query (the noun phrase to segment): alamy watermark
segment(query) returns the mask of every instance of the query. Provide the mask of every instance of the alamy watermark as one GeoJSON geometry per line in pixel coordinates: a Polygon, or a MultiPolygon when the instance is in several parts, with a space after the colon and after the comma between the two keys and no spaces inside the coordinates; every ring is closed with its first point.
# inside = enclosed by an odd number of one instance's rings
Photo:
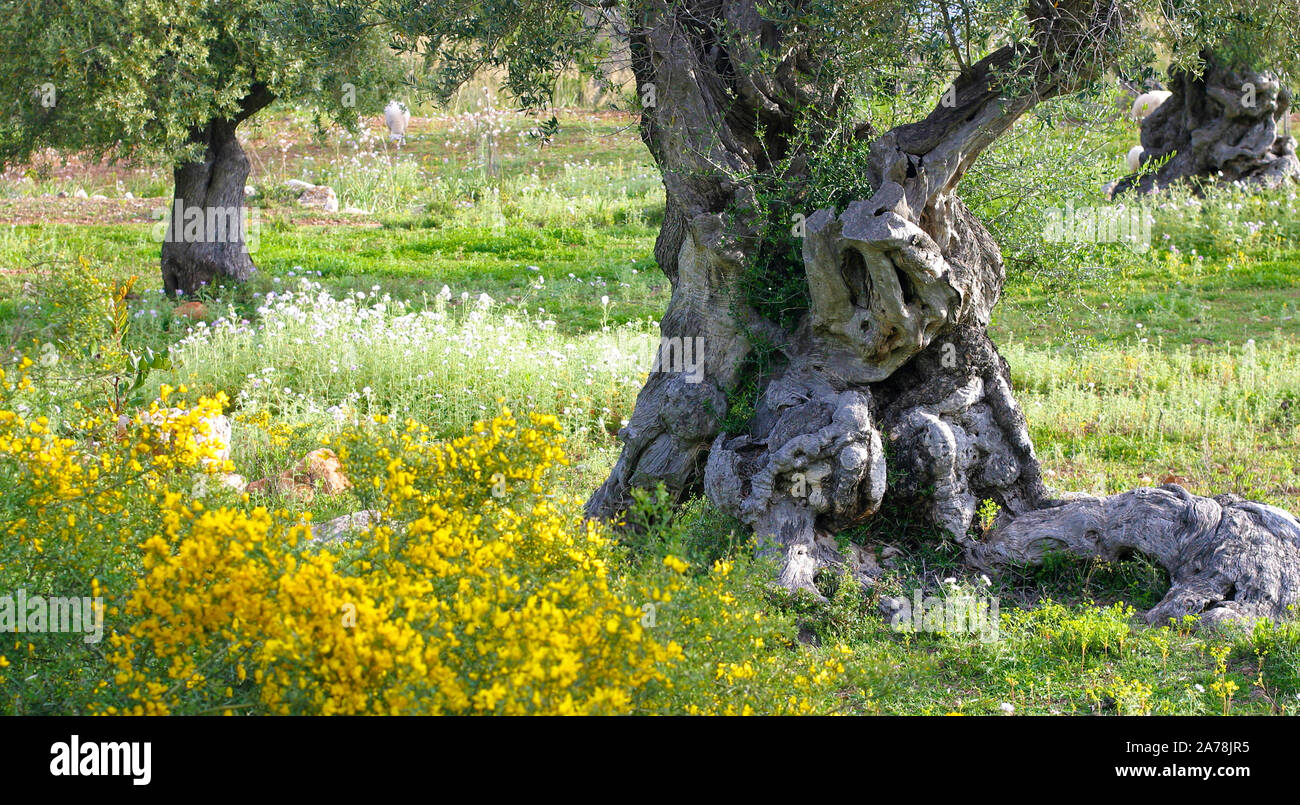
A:
{"type": "Polygon", "coordinates": [[[255,252],[260,242],[260,209],[242,206],[202,206],[186,205],[184,200],[177,198],[168,216],[165,208],[158,208],[153,211],[153,217],[158,220],[152,231],[155,242],[212,243],[243,243],[249,253],[255,252]]]}
{"type": "Polygon", "coordinates": [[[148,785],[151,781],[151,742],[82,741],[79,735],[73,733],[68,741],[59,741],[51,744],[49,772],[54,777],[77,776],[115,776],[131,778],[133,785],[148,785]]]}
{"type": "Polygon", "coordinates": [[[99,643],[103,636],[104,604],[102,597],[29,596],[25,589],[20,588],[16,593],[0,596],[0,633],[84,633],[84,643],[99,643]]]}
{"type": "Polygon", "coordinates": [[[1043,238],[1049,242],[1103,243],[1123,243],[1134,251],[1141,252],[1150,248],[1153,219],[1150,213],[1136,208],[1117,207],[1087,207],[1075,208],[1071,202],[1064,208],[1047,208],[1046,213],[1046,224],[1043,238]]]}
{"type": "Polygon", "coordinates": [[[704,374],[704,361],[705,339],[701,337],[683,337],[676,336],[662,338],[656,351],[651,369],[652,373],[659,372],[680,373],[684,375],[684,381],[690,384],[697,384],[702,382],[704,374]]]}

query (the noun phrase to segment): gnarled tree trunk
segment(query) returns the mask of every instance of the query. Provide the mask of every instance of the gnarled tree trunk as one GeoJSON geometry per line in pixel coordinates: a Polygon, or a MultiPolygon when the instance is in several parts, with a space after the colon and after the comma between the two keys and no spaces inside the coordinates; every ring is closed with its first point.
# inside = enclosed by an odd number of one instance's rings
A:
{"type": "Polygon", "coordinates": [[[164,288],[169,294],[192,293],[222,277],[243,281],[251,277],[256,270],[248,251],[244,198],[250,164],[236,134],[238,124],[274,100],[264,87],[255,87],[233,119],[214,120],[190,133],[192,141],[204,148],[201,160],[178,165],[174,170],[175,191],[173,203],[161,250],[161,266],[164,288]]]}
{"type": "Polygon", "coordinates": [[[1237,182],[1271,189],[1300,176],[1300,161],[1296,154],[1296,140],[1278,129],[1290,111],[1291,93],[1271,73],[1226,67],[1211,54],[1204,54],[1205,68],[1200,76],[1179,70],[1170,72],[1170,98],[1144,119],[1141,127],[1142,163],[1171,156],[1155,173],[1127,175],[1116,183],[1112,195],[1133,191],[1151,194],[1182,180],[1196,186],[1237,182]]]}
{"type": "MultiPolygon", "coordinates": [[[[804,54],[783,42],[782,32],[761,19],[753,0],[664,1],[632,25],[634,65],[643,97],[657,101],[643,112],[643,136],[663,173],[668,205],[655,253],[674,290],[661,326],[664,339],[705,339],[703,383],[687,372],[652,371],[621,436],[626,445],[610,476],[586,504],[589,517],[612,517],[628,506],[630,489],[662,482],[676,497],[703,489],[714,504],[753,527],[763,549],[782,556],[781,584],[814,592],[814,575],[828,565],[869,575],[873,562],[837,550],[834,534],[875,514],[888,499],[965,540],[981,500],[996,500],[1009,522],[1073,533],[1079,521],[1047,498],[1022,412],[1013,397],[1007,366],[985,332],[1005,277],[998,245],[954,192],[973,160],[1039,100],[1074,90],[1104,70],[1108,45],[1125,20],[1109,0],[1029,0],[1036,47],[1002,48],[963,71],[944,102],[921,121],[881,133],[860,126],[856,133],[870,142],[869,196],[842,210],[808,210],[802,256],[811,305],[795,326],[783,328],[748,305],[741,289],[747,255],[758,247],[760,227],[751,177],[787,154],[799,115],[834,118],[840,98],[833,89],[815,97],[801,79],[804,54]],[[741,381],[757,383],[757,402],[744,434],[721,430],[729,402],[741,381]],[[741,372],[757,338],[775,346],[779,356],[756,379],[741,372]]],[[[796,156],[786,177],[793,199],[805,175],[796,156]]],[[[1227,527],[1218,535],[1225,543],[1249,537],[1227,527]]],[[[980,554],[986,565],[1015,552],[980,554]]]]}

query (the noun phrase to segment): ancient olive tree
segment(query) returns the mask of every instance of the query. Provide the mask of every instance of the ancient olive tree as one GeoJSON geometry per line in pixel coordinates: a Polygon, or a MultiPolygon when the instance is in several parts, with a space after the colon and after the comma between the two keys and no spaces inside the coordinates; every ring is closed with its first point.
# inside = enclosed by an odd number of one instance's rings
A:
{"type": "Polygon", "coordinates": [[[244,190],[250,165],[236,134],[237,126],[278,99],[304,103],[344,120],[352,120],[360,109],[378,110],[397,73],[386,42],[373,23],[366,0],[346,0],[325,4],[301,0],[239,0],[217,3],[194,0],[25,0],[7,5],[0,26],[0,163],[22,162],[38,149],[87,150],[96,156],[164,158],[174,161],[175,192],[171,226],[162,245],[161,266],[166,290],[189,292],[219,277],[245,280],[255,271],[245,240],[244,190]]]}
{"type": "Polygon", "coordinates": [[[1168,45],[1179,57],[1168,67],[1170,98],[1144,120],[1141,128],[1142,162],[1157,161],[1157,169],[1123,177],[1113,189],[1116,194],[1132,190],[1143,193],[1155,192],[1180,181],[1196,188],[1204,185],[1234,183],[1270,189],[1300,178],[1300,160],[1286,122],[1293,108],[1291,92],[1282,79],[1294,71],[1300,48],[1300,4],[1286,0],[1266,12],[1229,0],[1206,8],[1167,30],[1168,45]]]}
{"type": "Polygon", "coordinates": [[[662,173],[667,204],[654,255],[672,285],[658,370],[650,374],[622,436],[622,456],[586,506],[591,517],[613,517],[629,506],[632,489],[662,484],[677,497],[699,491],[753,528],[765,550],[780,554],[782,584],[814,591],[814,575],[824,566],[870,576],[873,564],[863,550],[838,548],[834,535],[890,508],[939,526],[968,547],[968,560],[982,568],[1038,560],[1049,545],[1111,558],[1142,551],[1168,568],[1174,586],[1149,619],[1204,612],[1208,621],[1239,614],[1279,616],[1300,597],[1300,523],[1284,511],[1226,496],[1210,500],[1169,485],[1102,498],[1054,499],[1044,486],[1024,416],[1013,395],[1008,368],[985,331],[1006,277],[997,243],[960,198],[960,182],[979,155],[1036,105],[1095,84],[1148,33],[1139,8],[1119,0],[1024,0],[975,4],[726,0],[640,0],[600,4],[599,14],[553,5],[535,15],[511,16],[505,3],[476,3],[482,18],[448,29],[431,3],[401,3],[410,36],[427,36],[435,52],[459,56],[449,80],[496,58],[518,85],[553,74],[581,50],[582,24],[607,23],[630,40],[644,140],[662,173]],[[704,377],[674,370],[673,349],[688,342],[704,344],[704,377]],[[987,499],[1002,507],[996,529],[980,542],[967,537],[979,504],[987,499]],[[512,41],[533,43],[523,64],[474,43],[512,41]],[[565,49],[536,46],[549,25],[561,25],[565,49]]]}

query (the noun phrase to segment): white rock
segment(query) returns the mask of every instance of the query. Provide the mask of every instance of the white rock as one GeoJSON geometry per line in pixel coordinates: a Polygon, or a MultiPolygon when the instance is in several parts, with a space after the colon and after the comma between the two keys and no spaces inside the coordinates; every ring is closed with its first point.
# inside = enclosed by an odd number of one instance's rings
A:
{"type": "Polygon", "coordinates": [[[89,198],[87,193],[83,188],[78,188],[73,195],[75,198],[84,199],[89,198]]]}
{"type": "Polygon", "coordinates": [[[313,186],[303,191],[298,198],[298,203],[305,207],[319,208],[327,212],[337,212],[339,208],[337,196],[332,188],[328,186],[313,186]]]}
{"type": "Polygon", "coordinates": [[[230,460],[231,426],[230,419],[221,413],[207,419],[208,434],[197,438],[198,444],[205,444],[211,442],[215,447],[215,453],[213,459],[204,459],[205,464],[211,461],[225,462],[230,460]]]}
{"type": "MultiPolygon", "coordinates": [[[[214,461],[223,462],[230,460],[231,425],[229,418],[222,414],[217,414],[201,420],[206,423],[206,433],[195,433],[195,441],[200,445],[211,443],[214,447],[213,457],[204,459],[205,465],[214,461]]],[[[171,422],[186,415],[187,411],[175,406],[154,411],[140,411],[141,421],[156,427],[168,426],[171,422]]],[[[118,429],[124,429],[130,424],[130,417],[124,414],[119,417],[117,424],[118,429]]]]}
{"type": "Polygon", "coordinates": [[[296,179],[289,179],[283,185],[295,191],[302,191],[316,187],[311,183],[296,179]]]}
{"type": "Polygon", "coordinates": [[[373,510],[364,510],[339,517],[322,524],[312,526],[312,539],[327,542],[340,540],[357,533],[372,528],[378,524],[381,516],[380,512],[373,510]]]}
{"type": "Polygon", "coordinates": [[[217,488],[225,487],[242,494],[247,486],[246,478],[238,474],[231,473],[212,476],[206,475],[199,476],[195,481],[192,491],[195,497],[205,497],[213,491],[213,483],[217,484],[217,488]]]}

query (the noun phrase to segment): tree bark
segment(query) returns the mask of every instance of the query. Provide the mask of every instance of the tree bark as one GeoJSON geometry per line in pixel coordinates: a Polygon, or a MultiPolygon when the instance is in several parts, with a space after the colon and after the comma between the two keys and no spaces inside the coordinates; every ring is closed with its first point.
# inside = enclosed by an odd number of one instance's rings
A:
{"type": "MultiPolygon", "coordinates": [[[[833,119],[840,99],[832,89],[814,97],[800,79],[802,54],[760,17],[752,1],[657,2],[631,31],[638,86],[659,101],[643,113],[642,134],[664,177],[667,207],[655,254],[674,289],[660,328],[666,340],[704,339],[703,381],[663,363],[648,378],[627,427],[619,432],[625,448],[607,480],[587,502],[587,516],[613,518],[629,505],[631,489],[663,483],[676,498],[702,489],[716,506],[753,527],[761,549],[782,557],[781,585],[817,594],[813,578],[825,567],[871,576],[875,565],[863,551],[840,552],[834,535],[873,516],[888,500],[965,542],[979,503],[989,498],[1001,506],[1006,523],[1065,514],[1046,494],[1023,414],[1013,396],[1007,367],[985,331],[1006,277],[997,244],[954,191],[975,158],[1036,102],[1081,87],[1107,67],[1108,45],[1125,21],[1108,0],[1031,0],[1027,11],[1037,44],[999,49],[962,72],[944,102],[919,121],[882,133],[857,129],[870,142],[869,197],[837,210],[808,211],[802,255],[810,306],[795,326],[783,328],[748,305],[740,289],[747,256],[760,246],[752,176],[787,154],[797,118],[811,109],[819,119],[833,119]],[[739,384],[756,383],[757,401],[744,433],[724,433],[722,425],[739,384]],[[742,370],[758,339],[773,345],[776,356],[756,378],[742,370]],[[717,29],[734,32],[725,43],[712,35],[717,29]]],[[[793,199],[806,174],[799,166],[816,152],[792,160],[786,180],[793,199]]],[[[985,566],[1002,555],[986,553],[985,566]]]]}
{"type": "Polygon", "coordinates": [[[1177,182],[1187,182],[1195,189],[1214,184],[1238,183],[1270,189],[1300,177],[1300,162],[1297,158],[1295,139],[1278,131],[1289,112],[1292,94],[1271,73],[1229,68],[1207,53],[1203,55],[1206,69],[1199,75],[1181,71],[1170,72],[1170,97],[1144,120],[1141,127],[1142,163],[1170,157],[1155,173],[1128,175],[1117,182],[1111,195],[1134,191],[1145,194],[1160,191],[1177,182]]]}
{"type": "Polygon", "coordinates": [[[760,18],[753,3],[734,0],[689,2],[645,2],[643,16],[630,30],[633,64],[640,95],[647,103],[643,112],[641,134],[663,175],[666,194],[665,219],[655,246],[656,259],[674,288],[660,327],[663,340],[704,338],[704,382],[694,383],[683,373],[651,372],[627,426],[619,432],[626,445],[612,473],[586,505],[590,517],[613,517],[629,505],[631,489],[661,482],[676,496],[700,489],[701,471],[751,345],[744,333],[747,326],[779,337],[779,333],[745,306],[738,291],[746,250],[757,242],[759,221],[729,212],[754,208],[754,188],[742,178],[771,166],[771,159],[782,155],[795,118],[794,89],[773,75],[746,76],[738,66],[756,52],[729,52],[717,39],[716,28],[733,25],[741,42],[754,43],[775,34],[760,18]],[[766,139],[757,134],[766,125],[766,139]]]}
{"type": "Polygon", "coordinates": [[[232,119],[215,119],[191,132],[191,141],[204,149],[201,160],[178,165],[174,170],[175,189],[173,203],[161,250],[161,267],[164,289],[170,294],[191,294],[222,277],[245,282],[256,270],[248,251],[244,194],[250,164],[236,134],[238,124],[271,102],[274,98],[264,87],[256,86],[244,100],[239,113],[232,119]]]}
{"type": "Polygon", "coordinates": [[[1082,496],[1008,520],[994,530],[990,540],[968,546],[968,558],[973,564],[993,570],[1005,566],[1038,564],[1049,549],[1113,561],[1142,553],[1162,566],[1170,575],[1171,587],[1160,603],[1144,615],[1148,623],[1164,625],[1185,615],[1199,615],[1202,623],[1212,625],[1239,619],[1294,617],[1300,600],[1300,522],[1284,510],[1226,495],[1209,498],[1193,495],[1174,483],[1157,488],[1143,488],[1103,498],[1082,496]]]}

